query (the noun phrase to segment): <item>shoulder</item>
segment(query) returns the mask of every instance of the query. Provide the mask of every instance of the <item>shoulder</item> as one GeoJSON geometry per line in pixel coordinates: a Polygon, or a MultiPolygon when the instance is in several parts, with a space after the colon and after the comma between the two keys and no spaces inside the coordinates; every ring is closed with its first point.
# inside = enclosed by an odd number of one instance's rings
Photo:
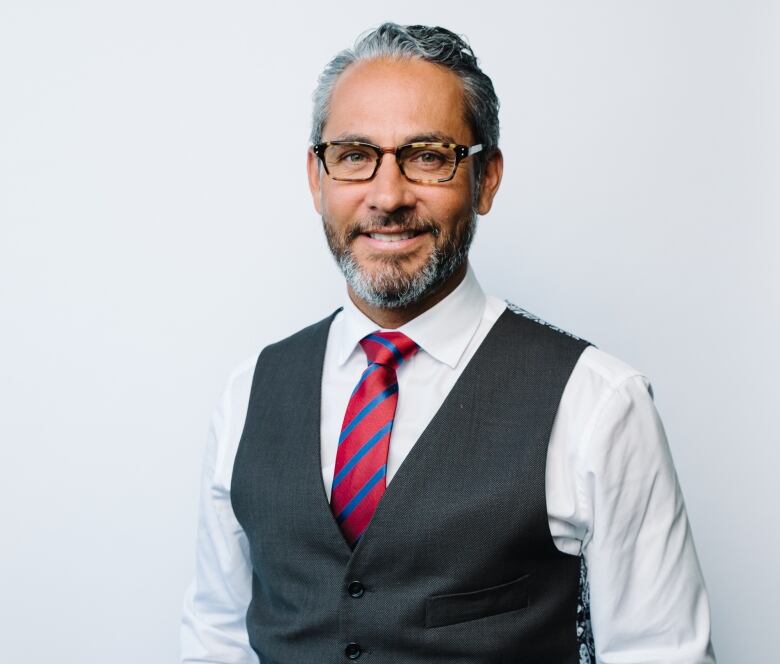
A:
{"type": "Polygon", "coordinates": [[[325,318],[302,329],[280,340],[267,344],[252,355],[239,362],[229,373],[222,395],[221,403],[240,401],[248,397],[257,370],[261,365],[267,369],[269,364],[278,364],[278,360],[286,356],[289,352],[302,351],[309,349],[312,343],[318,340],[326,341],[330,324],[333,319],[341,309],[338,309],[325,318]]]}
{"type": "Polygon", "coordinates": [[[610,392],[629,379],[636,378],[646,379],[643,373],[622,360],[601,349],[570,331],[557,326],[522,308],[506,300],[505,305],[507,311],[512,313],[520,320],[527,321],[529,326],[539,331],[549,339],[568,339],[581,347],[582,351],[575,366],[572,378],[589,385],[597,391],[610,392]]]}
{"type": "Polygon", "coordinates": [[[519,320],[529,321],[540,330],[545,330],[551,333],[561,335],[577,341],[585,341],[572,333],[548,322],[530,312],[507,300],[504,303],[506,310],[517,316],[519,320]]]}
{"type": "Polygon", "coordinates": [[[325,318],[298,331],[278,341],[268,344],[251,356],[238,363],[229,374],[215,415],[218,421],[224,418],[243,425],[247,412],[254,387],[261,383],[266,384],[275,380],[290,370],[291,358],[301,355],[310,354],[315,357],[321,343],[323,348],[327,342],[330,323],[340,310],[339,308],[325,318]]]}
{"type": "Polygon", "coordinates": [[[646,374],[625,361],[593,345],[589,345],[583,351],[575,364],[564,392],[560,406],[562,418],[578,422],[580,432],[591,432],[608,411],[613,412],[617,410],[626,413],[640,404],[644,407],[652,407],[653,397],[652,385],[646,374]]]}
{"type": "Polygon", "coordinates": [[[580,357],[572,376],[579,383],[595,392],[603,393],[606,397],[631,383],[643,383],[652,394],[649,380],[643,372],[626,362],[603,350],[591,345],[587,347],[580,357]]]}
{"type": "Polygon", "coordinates": [[[329,325],[336,312],[327,317],[279,341],[270,344],[236,364],[228,375],[211,420],[211,444],[209,452],[215,466],[216,482],[221,486],[229,486],[233,463],[244,427],[254,386],[260,381],[266,383],[273,380],[286,370],[291,353],[314,352],[312,344],[320,340],[324,343],[327,339],[329,325]]]}
{"type": "Polygon", "coordinates": [[[283,361],[291,353],[303,353],[314,354],[325,349],[331,324],[341,309],[340,307],[324,318],[282,339],[264,347],[259,354],[257,362],[265,366],[283,361]]]}
{"type": "Polygon", "coordinates": [[[265,346],[250,356],[245,358],[235,365],[229,373],[220,400],[220,407],[217,412],[224,411],[245,411],[257,367],[268,358],[308,346],[312,341],[324,337],[326,341],[330,322],[340,310],[339,308],[325,318],[302,329],[278,341],[273,342],[265,346]]]}
{"type": "Polygon", "coordinates": [[[565,373],[566,378],[579,361],[580,356],[591,343],[574,334],[548,322],[520,307],[506,300],[503,304],[504,310],[494,326],[494,336],[503,339],[504,348],[518,354],[525,366],[534,366],[536,371],[548,371],[554,368],[565,373]]]}
{"type": "Polygon", "coordinates": [[[499,305],[513,316],[505,316],[513,327],[521,325],[554,354],[568,351],[572,360],[572,369],[561,398],[558,415],[558,428],[576,430],[580,438],[594,427],[605,411],[619,409],[626,412],[639,403],[646,407],[652,407],[653,393],[649,379],[644,373],[627,362],[601,349],[571,332],[555,325],[508,301],[502,302],[491,296],[494,309],[499,305]]]}

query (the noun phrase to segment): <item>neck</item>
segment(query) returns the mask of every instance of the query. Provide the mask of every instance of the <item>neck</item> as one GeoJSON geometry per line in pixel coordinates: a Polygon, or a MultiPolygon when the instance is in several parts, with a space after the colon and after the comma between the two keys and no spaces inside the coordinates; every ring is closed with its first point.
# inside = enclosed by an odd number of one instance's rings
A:
{"type": "Polygon", "coordinates": [[[463,265],[437,290],[417,302],[402,308],[383,308],[372,305],[357,297],[353,290],[348,285],[348,294],[351,300],[359,310],[381,328],[388,329],[396,329],[415,318],[434,306],[455,290],[465,277],[467,270],[467,262],[464,261],[463,265]]]}

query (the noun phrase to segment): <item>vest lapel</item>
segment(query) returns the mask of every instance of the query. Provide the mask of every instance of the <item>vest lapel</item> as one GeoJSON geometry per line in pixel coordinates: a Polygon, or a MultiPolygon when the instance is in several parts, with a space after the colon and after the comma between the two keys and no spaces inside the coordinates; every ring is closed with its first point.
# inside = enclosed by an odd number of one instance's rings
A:
{"type": "Polygon", "coordinates": [[[337,309],[329,318],[322,322],[316,334],[316,341],[312,349],[312,357],[320,359],[316,364],[317,370],[309,372],[309,378],[305,390],[307,397],[317,407],[305,410],[305,429],[302,434],[304,445],[304,457],[305,476],[302,482],[306,498],[304,503],[320,515],[318,519],[323,523],[324,534],[340,548],[346,556],[353,556],[353,549],[346,540],[332,513],[326,490],[323,482],[321,450],[321,396],[324,361],[329,331],[334,318],[341,309],[337,309]]]}

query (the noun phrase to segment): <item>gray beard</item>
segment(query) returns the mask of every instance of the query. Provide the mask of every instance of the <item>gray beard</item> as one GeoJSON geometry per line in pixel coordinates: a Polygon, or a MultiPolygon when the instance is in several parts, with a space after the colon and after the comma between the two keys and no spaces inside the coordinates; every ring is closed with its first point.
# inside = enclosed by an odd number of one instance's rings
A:
{"type": "Polygon", "coordinates": [[[349,286],[358,298],[375,307],[386,309],[400,309],[419,302],[439,289],[466,262],[470,246],[475,234],[477,214],[472,212],[460,237],[454,237],[446,242],[440,247],[436,246],[422,267],[410,275],[404,271],[400,261],[392,257],[387,258],[384,268],[373,274],[363,270],[348,247],[340,251],[335,237],[323,217],[323,225],[327,241],[333,255],[349,286]]]}

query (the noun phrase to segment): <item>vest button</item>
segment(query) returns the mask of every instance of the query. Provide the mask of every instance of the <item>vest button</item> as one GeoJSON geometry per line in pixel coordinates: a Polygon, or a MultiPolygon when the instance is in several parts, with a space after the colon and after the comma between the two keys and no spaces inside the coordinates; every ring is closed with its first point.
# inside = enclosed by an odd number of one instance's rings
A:
{"type": "Polygon", "coordinates": [[[346,646],[345,651],[345,655],[350,659],[357,659],[361,654],[361,648],[358,643],[351,642],[346,646]]]}
{"type": "Polygon", "coordinates": [[[352,581],[348,586],[347,590],[350,596],[354,598],[360,598],[364,593],[364,588],[362,584],[358,581],[352,581]]]}

